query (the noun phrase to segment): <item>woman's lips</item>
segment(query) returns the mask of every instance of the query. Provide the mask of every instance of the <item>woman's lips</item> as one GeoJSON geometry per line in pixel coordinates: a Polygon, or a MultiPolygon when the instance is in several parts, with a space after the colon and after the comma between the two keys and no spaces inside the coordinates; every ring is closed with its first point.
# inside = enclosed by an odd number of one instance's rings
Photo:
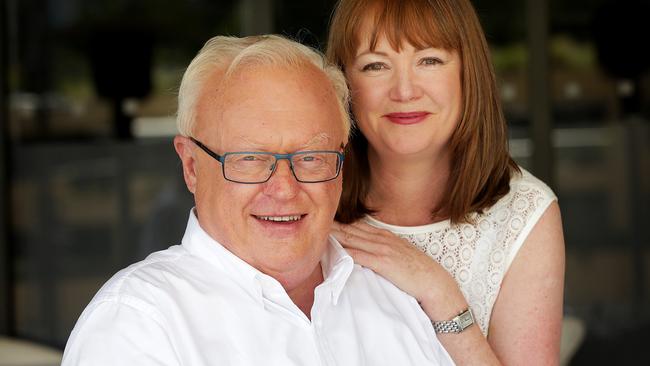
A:
{"type": "Polygon", "coordinates": [[[403,125],[409,125],[418,123],[424,120],[429,114],[428,112],[397,112],[395,113],[390,113],[383,116],[385,117],[393,123],[403,125]]]}

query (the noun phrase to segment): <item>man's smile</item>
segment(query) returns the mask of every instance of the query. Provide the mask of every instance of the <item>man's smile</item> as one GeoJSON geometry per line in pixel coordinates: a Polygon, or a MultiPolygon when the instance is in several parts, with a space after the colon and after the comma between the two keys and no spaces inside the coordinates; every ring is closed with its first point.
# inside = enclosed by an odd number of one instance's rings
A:
{"type": "Polygon", "coordinates": [[[305,215],[294,215],[272,216],[268,216],[252,215],[255,217],[260,220],[264,221],[281,222],[293,222],[301,220],[305,215]]]}

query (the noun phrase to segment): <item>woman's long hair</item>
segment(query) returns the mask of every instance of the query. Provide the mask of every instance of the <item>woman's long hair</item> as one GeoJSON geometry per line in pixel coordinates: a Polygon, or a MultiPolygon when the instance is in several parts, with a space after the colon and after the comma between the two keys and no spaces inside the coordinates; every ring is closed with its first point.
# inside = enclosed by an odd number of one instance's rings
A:
{"type": "MultiPolygon", "coordinates": [[[[374,50],[379,37],[385,36],[393,48],[399,52],[402,42],[407,42],[417,48],[435,47],[456,51],[461,61],[462,103],[460,121],[449,142],[451,157],[449,176],[441,204],[432,208],[432,217],[446,216],[454,223],[471,221],[470,214],[487,209],[508,192],[510,179],[520,169],[508,153],[507,128],[497,90],[494,72],[486,40],[476,13],[469,0],[340,0],[336,7],[331,21],[326,56],[345,71],[345,65],[353,60],[359,45],[361,24],[370,17],[373,21],[374,27],[370,35],[370,49],[374,50]]],[[[345,223],[353,222],[374,210],[365,203],[370,187],[370,170],[367,153],[368,142],[360,132],[356,130],[349,145],[344,168],[344,187],[336,219],[345,223]]]]}

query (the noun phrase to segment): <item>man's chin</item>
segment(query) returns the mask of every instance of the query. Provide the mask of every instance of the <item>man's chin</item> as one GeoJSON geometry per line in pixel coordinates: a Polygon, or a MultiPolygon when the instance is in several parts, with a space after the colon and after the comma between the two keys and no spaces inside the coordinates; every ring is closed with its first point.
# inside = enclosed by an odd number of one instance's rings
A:
{"type": "Polygon", "coordinates": [[[286,290],[293,288],[303,282],[312,275],[317,268],[320,269],[320,257],[313,255],[315,253],[306,253],[302,252],[286,253],[277,252],[273,254],[275,255],[264,258],[264,262],[254,266],[258,270],[263,273],[274,278],[281,283],[286,290]]]}

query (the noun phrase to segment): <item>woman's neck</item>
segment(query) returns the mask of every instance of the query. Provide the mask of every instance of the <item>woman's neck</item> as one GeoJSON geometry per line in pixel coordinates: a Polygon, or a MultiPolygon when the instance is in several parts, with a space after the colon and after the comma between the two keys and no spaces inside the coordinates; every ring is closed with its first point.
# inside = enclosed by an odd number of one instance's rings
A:
{"type": "Polygon", "coordinates": [[[432,217],[432,211],[441,203],[449,175],[449,159],[447,154],[439,154],[432,158],[380,156],[370,147],[368,153],[372,182],[367,200],[368,206],[377,212],[373,215],[379,220],[389,224],[403,226],[415,226],[424,225],[439,221],[446,217],[442,216],[432,217]]]}

